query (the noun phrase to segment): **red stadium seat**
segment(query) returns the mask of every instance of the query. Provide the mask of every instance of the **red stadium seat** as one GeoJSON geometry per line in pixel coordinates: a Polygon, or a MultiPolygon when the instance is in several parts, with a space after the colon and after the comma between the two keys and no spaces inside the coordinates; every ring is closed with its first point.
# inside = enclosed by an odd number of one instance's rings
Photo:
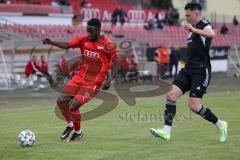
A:
{"type": "MultiPolygon", "coordinates": [[[[176,44],[177,45],[186,46],[186,38],[187,32],[181,27],[167,27],[162,31],[147,31],[143,28],[137,27],[103,27],[103,30],[112,30],[113,35],[123,35],[125,38],[134,39],[148,43],[152,47],[157,47],[161,45],[167,45],[167,46],[176,44]]],[[[12,25],[1,25],[1,27],[13,32],[20,34],[24,36],[37,39],[42,38],[45,36],[56,38],[73,38],[86,33],[86,29],[81,26],[75,27],[68,25],[12,25]]],[[[230,32],[229,34],[223,35],[218,32],[216,33],[216,37],[213,41],[213,46],[228,46],[240,40],[240,27],[232,27],[234,34],[230,32]]]]}
{"type": "Polygon", "coordinates": [[[10,4],[12,5],[6,4],[0,4],[0,8],[1,12],[15,12],[32,13],[36,13],[40,14],[49,13],[60,13],[60,8],[50,7],[52,6],[46,5],[41,5],[25,4],[10,4]]]}

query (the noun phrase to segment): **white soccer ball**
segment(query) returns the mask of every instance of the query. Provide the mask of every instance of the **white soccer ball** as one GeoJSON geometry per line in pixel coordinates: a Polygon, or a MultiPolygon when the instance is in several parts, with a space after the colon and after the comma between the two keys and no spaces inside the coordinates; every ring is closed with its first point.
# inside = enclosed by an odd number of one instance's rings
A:
{"type": "Polygon", "coordinates": [[[35,135],[32,131],[28,130],[23,130],[23,132],[22,130],[18,136],[18,141],[20,145],[24,147],[28,146],[32,146],[34,143],[36,139],[35,135]]]}

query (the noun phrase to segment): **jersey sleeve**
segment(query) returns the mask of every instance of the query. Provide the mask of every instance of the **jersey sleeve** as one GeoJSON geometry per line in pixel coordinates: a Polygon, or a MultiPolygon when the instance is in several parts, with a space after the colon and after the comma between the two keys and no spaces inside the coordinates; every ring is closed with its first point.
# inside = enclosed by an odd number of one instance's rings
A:
{"type": "Polygon", "coordinates": [[[207,25],[202,29],[213,29],[211,25],[207,25]]]}
{"type": "Polygon", "coordinates": [[[202,28],[200,29],[211,28],[212,30],[212,25],[211,24],[208,20],[204,19],[203,19],[200,27],[202,28]]]}
{"type": "Polygon", "coordinates": [[[108,38],[110,37],[104,36],[105,37],[105,41],[104,50],[107,54],[108,59],[111,61],[115,61],[117,56],[117,48],[115,43],[108,38]]]}
{"type": "Polygon", "coordinates": [[[68,40],[68,44],[69,48],[78,48],[79,47],[80,49],[83,43],[86,38],[87,37],[83,35],[81,36],[80,36],[76,38],[69,41],[68,40]]]}
{"type": "Polygon", "coordinates": [[[115,61],[115,62],[119,60],[119,55],[117,54],[117,50],[115,49],[110,52],[109,53],[109,57],[111,61],[115,61]]]}

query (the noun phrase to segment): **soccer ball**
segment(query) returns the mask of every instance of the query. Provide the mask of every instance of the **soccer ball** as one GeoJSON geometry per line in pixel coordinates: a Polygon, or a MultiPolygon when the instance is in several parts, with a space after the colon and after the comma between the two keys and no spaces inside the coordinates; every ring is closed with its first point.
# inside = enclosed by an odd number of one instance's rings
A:
{"type": "Polygon", "coordinates": [[[24,147],[28,146],[32,146],[34,144],[35,140],[35,135],[32,131],[28,130],[23,130],[23,132],[22,130],[18,136],[18,141],[20,145],[24,147]]]}

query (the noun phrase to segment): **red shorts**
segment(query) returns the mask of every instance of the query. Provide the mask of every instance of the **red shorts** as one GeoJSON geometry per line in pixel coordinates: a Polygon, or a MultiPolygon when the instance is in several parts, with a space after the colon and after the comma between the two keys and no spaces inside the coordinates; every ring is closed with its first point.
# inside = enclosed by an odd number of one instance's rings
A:
{"type": "Polygon", "coordinates": [[[63,89],[63,93],[65,94],[72,95],[76,101],[77,100],[82,105],[86,103],[96,96],[99,91],[101,87],[101,85],[91,84],[85,82],[85,83],[81,81],[76,81],[72,79],[71,79],[64,85],[63,89]]]}

